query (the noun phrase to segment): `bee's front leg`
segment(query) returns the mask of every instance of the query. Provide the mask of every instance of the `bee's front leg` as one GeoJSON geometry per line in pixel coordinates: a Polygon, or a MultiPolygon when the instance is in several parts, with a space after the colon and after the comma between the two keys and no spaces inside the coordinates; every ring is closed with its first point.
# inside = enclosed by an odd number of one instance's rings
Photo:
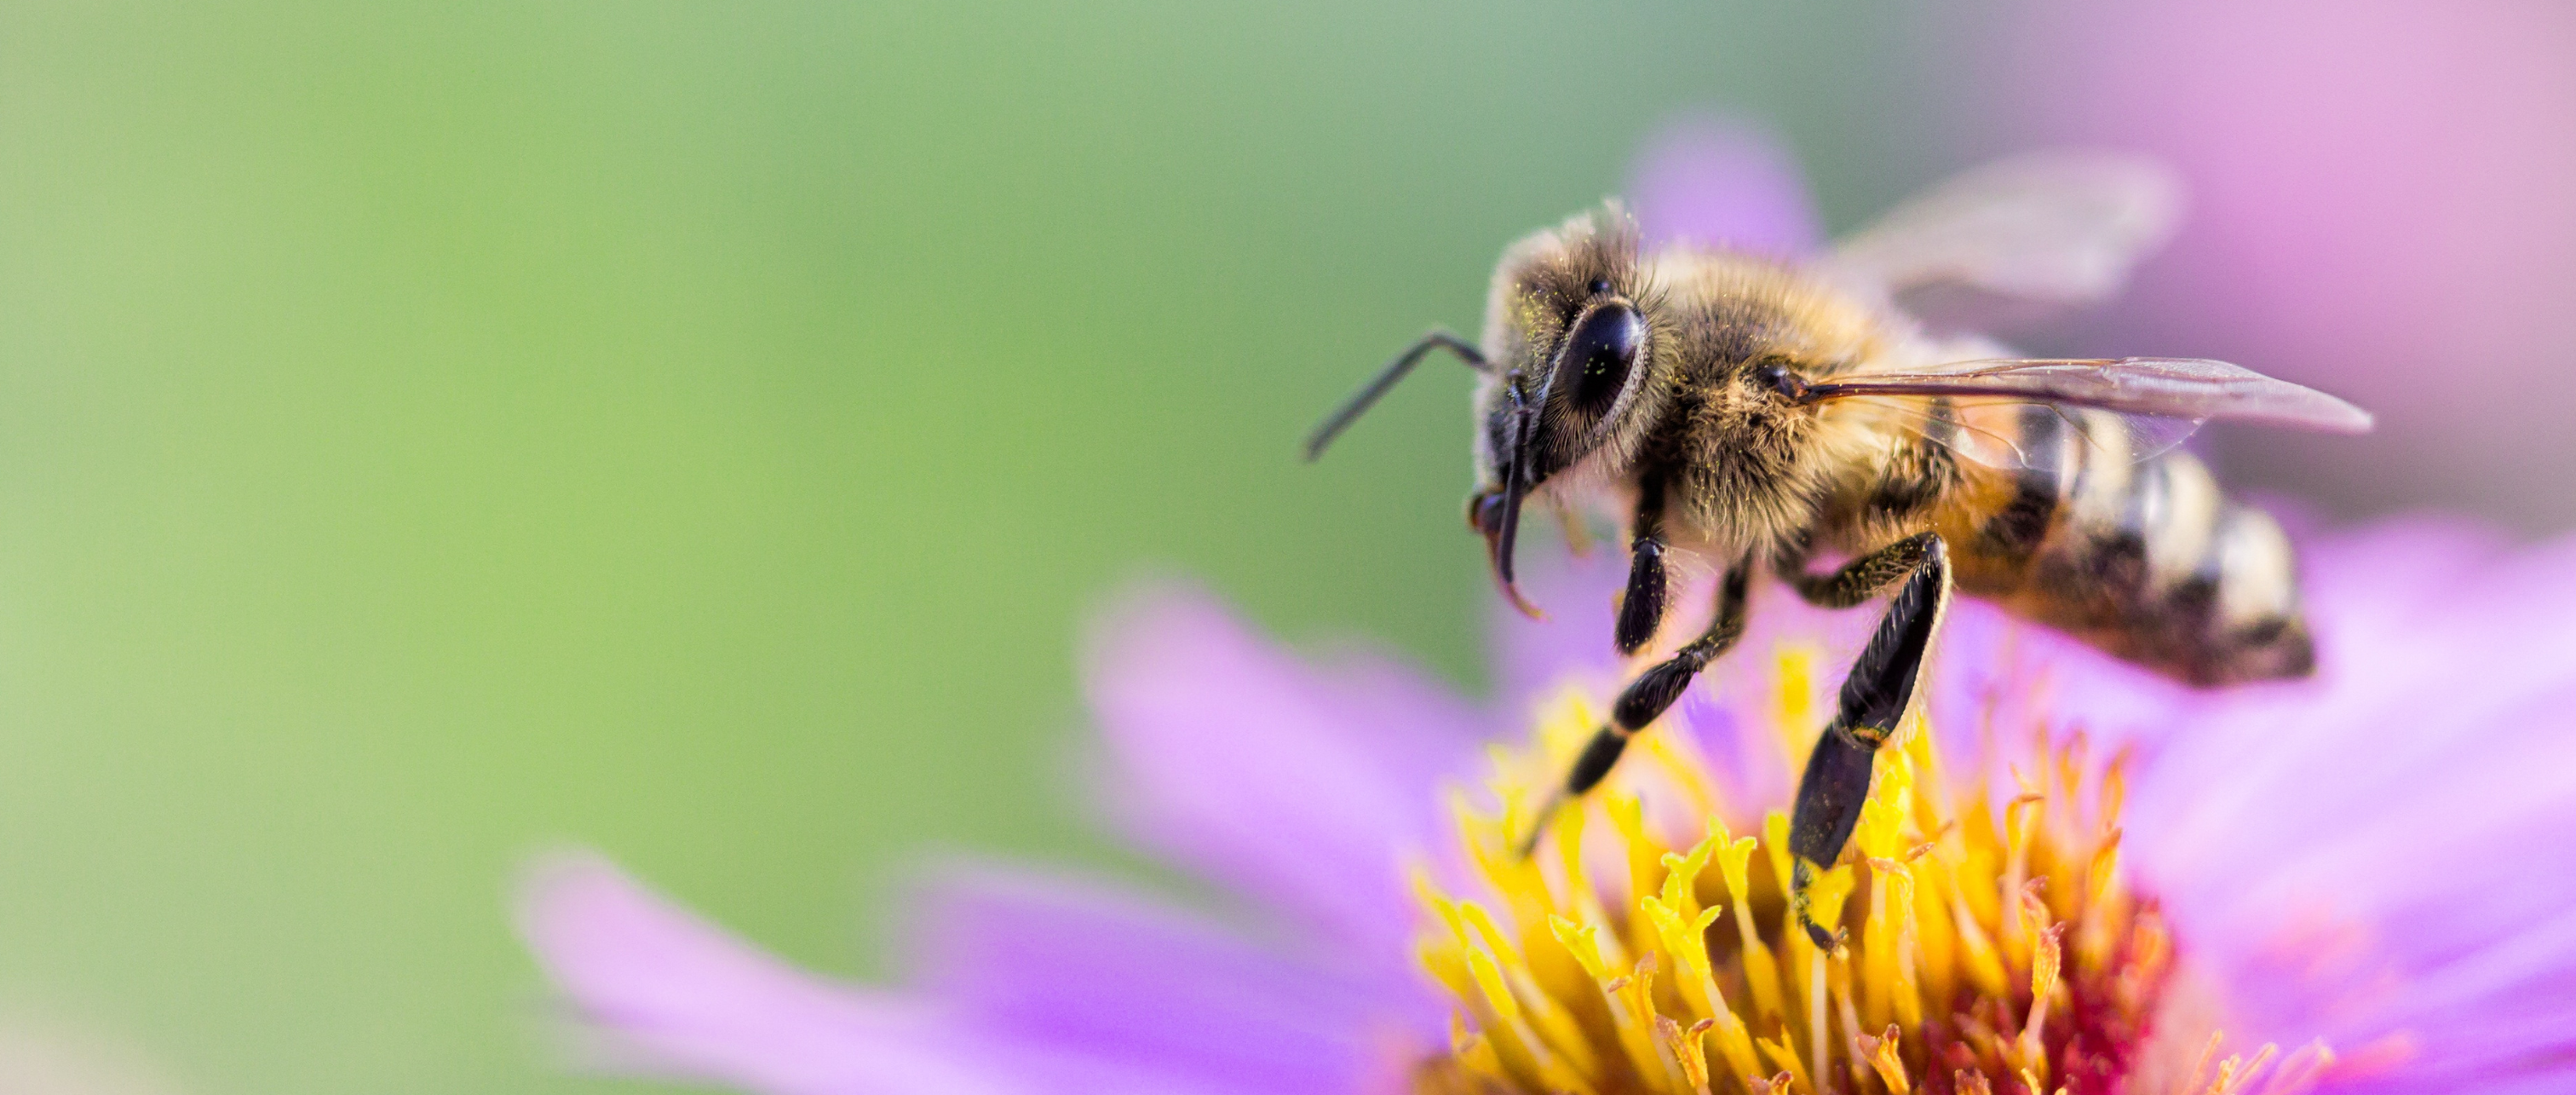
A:
{"type": "Polygon", "coordinates": [[[1632,560],[1627,585],[1620,604],[1615,633],[1616,648],[1623,655],[1632,655],[1649,643],[1662,623],[1666,609],[1667,575],[1663,557],[1666,550],[1662,528],[1664,491],[1661,479],[1650,475],[1643,481],[1632,527],[1632,560]]]}
{"type": "Polygon", "coordinates": [[[1540,810],[1519,850],[1526,857],[1534,848],[1557,808],[1595,788],[1615,766],[1630,739],[1650,725],[1679,698],[1698,673],[1737,642],[1745,629],[1747,590],[1754,562],[1748,557],[1729,569],[1721,582],[1716,618],[1700,636],[1632,681],[1614,704],[1610,721],[1596,732],[1569,771],[1564,783],[1540,810]]]}
{"type": "Polygon", "coordinates": [[[1946,544],[1936,535],[1927,533],[1850,564],[1843,574],[1869,573],[1874,560],[1901,550],[1912,559],[1908,575],[1878,628],[1842,685],[1836,714],[1822,734],[1810,758],[1797,791],[1789,831],[1789,849],[1794,855],[1790,908],[1797,921],[1819,948],[1832,950],[1840,939],[1810,918],[1809,891],[1815,875],[1831,866],[1839,857],[1858,820],[1869,791],[1876,749],[1894,734],[1911,703],[1950,591],[1946,544]]]}

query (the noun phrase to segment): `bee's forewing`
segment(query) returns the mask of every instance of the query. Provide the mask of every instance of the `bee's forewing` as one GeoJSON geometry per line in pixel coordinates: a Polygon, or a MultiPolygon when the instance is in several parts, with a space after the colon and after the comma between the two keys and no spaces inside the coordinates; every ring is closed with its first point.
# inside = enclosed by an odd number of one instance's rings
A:
{"type": "Polygon", "coordinates": [[[2187,420],[2224,419],[2338,433],[2366,433],[2375,423],[2370,414],[2339,398],[2222,361],[2172,358],[2119,359],[1985,359],[1954,362],[1924,368],[1834,376],[1810,385],[1806,398],[1812,401],[1867,397],[1944,397],[1956,401],[1996,401],[2096,408],[2124,415],[2187,420]]]}
{"type": "Polygon", "coordinates": [[[1891,297],[1946,285],[2045,304],[2078,304],[2104,299],[2118,291],[2136,262],[2169,239],[2182,211],[2182,186],[2172,172],[2152,159],[2108,153],[2064,151],[2024,155],[1967,171],[1894,208],[1875,223],[1844,239],[1824,262],[1827,272],[1849,284],[1876,289],[1891,297]]]}

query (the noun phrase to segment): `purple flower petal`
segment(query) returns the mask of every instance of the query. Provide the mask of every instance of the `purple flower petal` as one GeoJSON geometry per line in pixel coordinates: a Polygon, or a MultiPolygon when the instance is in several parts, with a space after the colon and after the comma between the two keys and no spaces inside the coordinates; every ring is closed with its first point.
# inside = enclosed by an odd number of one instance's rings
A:
{"type": "Polygon", "coordinates": [[[1516,575],[1525,595],[1547,615],[1543,620],[1525,617],[1497,595],[1487,595],[1488,639],[1498,711],[1505,727],[1523,727],[1535,705],[1572,684],[1602,695],[1622,682],[1622,662],[1613,645],[1612,595],[1623,586],[1628,562],[1625,550],[1611,545],[1597,545],[1588,554],[1578,557],[1550,536],[1524,535],[1516,575]]]}
{"type": "Polygon", "coordinates": [[[1434,788],[1472,772],[1487,724],[1481,713],[1420,677],[1379,658],[1356,657],[1318,668],[1251,633],[1204,593],[1168,588],[1134,595],[1100,627],[1093,641],[1086,687],[1113,765],[1110,809],[1137,841],[1292,917],[1377,970],[1406,970],[1415,906],[1402,873],[1403,849],[1432,849],[1441,822],[1434,788]]]}
{"type": "Polygon", "coordinates": [[[1649,141],[1634,168],[1628,194],[1641,229],[1650,243],[1694,242],[1789,258],[1803,257],[1819,250],[1824,235],[1794,154],[1769,130],[1739,119],[1700,116],[1666,125],[1649,141]]]}
{"type": "Polygon", "coordinates": [[[1419,1043],[1437,1038],[1442,1010],[1429,1006],[1412,1015],[1388,1014],[1405,997],[1386,993],[1385,978],[1334,975],[1311,961],[1262,947],[1199,916],[1093,886],[999,868],[954,870],[931,890],[919,916],[924,990],[981,1027],[1008,1030],[1034,1044],[1068,1049],[1248,1092],[1355,1091],[1400,1079],[1403,1065],[1384,1050],[1407,1027],[1419,1043]]]}
{"type": "Polygon", "coordinates": [[[2512,553],[2486,532],[2436,524],[2401,523],[2311,546],[2311,608],[2327,643],[2317,680],[2216,702],[2166,745],[2134,792],[2128,829],[2138,869],[2166,899],[2180,936],[2228,989],[2250,1035],[2292,1043],[2320,1034],[2349,1051],[2404,1032],[2413,1056],[2357,1090],[2444,1090],[2472,1076],[2498,1078],[2545,1061],[2576,1062],[2576,938],[2565,911],[2576,904],[2576,847],[2534,836],[2576,828],[2576,769],[2566,764],[2568,712],[2576,706],[2576,644],[2576,540],[2512,553]]]}
{"type": "Polygon", "coordinates": [[[572,854],[546,859],[529,872],[518,906],[520,932],[556,986],[593,1026],[616,1039],[604,1049],[627,1067],[781,1095],[1033,1095],[1085,1088],[1213,1095],[1234,1089],[1223,1085],[1200,1086],[1075,1056],[1045,1053],[966,1030],[918,1000],[861,990],[805,974],[666,902],[596,855],[572,854]]]}

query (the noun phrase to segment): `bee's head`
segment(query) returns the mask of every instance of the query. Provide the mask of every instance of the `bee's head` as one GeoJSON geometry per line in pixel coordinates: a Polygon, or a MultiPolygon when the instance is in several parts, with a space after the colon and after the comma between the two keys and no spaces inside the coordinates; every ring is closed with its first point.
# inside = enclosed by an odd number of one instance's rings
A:
{"type": "Polygon", "coordinates": [[[1509,248],[1497,269],[1488,305],[1484,344],[1491,365],[1478,392],[1476,453],[1481,484],[1469,503],[1469,522],[1486,537],[1499,583],[1524,611],[1532,611],[1512,588],[1513,547],[1522,502],[1531,491],[1576,468],[1625,465],[1651,425],[1661,397],[1657,303],[1643,273],[1638,232],[1624,211],[1612,205],[1535,234],[1509,248]]]}

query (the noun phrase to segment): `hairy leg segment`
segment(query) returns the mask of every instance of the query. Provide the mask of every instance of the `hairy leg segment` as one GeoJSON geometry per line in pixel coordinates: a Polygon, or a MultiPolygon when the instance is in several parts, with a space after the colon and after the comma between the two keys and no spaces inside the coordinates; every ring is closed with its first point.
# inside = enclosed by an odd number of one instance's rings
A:
{"type": "MultiPolygon", "coordinates": [[[[1925,532],[1909,537],[1851,561],[1835,571],[1819,576],[1806,571],[1803,559],[1793,555],[1776,561],[1775,569],[1806,602],[1823,608],[1840,609],[1855,607],[1899,581],[1915,575],[1932,555],[1945,552],[1946,546],[1936,533],[1925,532]]],[[[1941,565],[1946,572],[1946,556],[1941,565]]]]}
{"type": "Polygon", "coordinates": [[[1616,622],[1615,646],[1622,655],[1632,655],[1650,643],[1665,614],[1668,579],[1663,557],[1666,549],[1661,526],[1665,492],[1661,479],[1650,477],[1641,484],[1640,496],[1633,524],[1631,568],[1616,622]]]}

